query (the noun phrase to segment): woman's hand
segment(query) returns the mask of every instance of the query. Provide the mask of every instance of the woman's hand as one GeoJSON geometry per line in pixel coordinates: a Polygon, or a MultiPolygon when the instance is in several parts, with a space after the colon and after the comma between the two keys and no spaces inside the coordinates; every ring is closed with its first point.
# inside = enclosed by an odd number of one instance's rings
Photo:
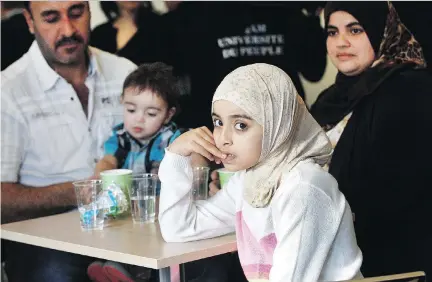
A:
{"type": "Polygon", "coordinates": [[[226,155],[221,152],[216,146],[214,140],[213,135],[210,130],[206,127],[201,127],[189,131],[179,136],[168,148],[169,151],[176,154],[184,156],[189,156],[193,153],[196,153],[206,158],[211,161],[215,161],[216,163],[220,163],[220,159],[225,159],[226,155]]]}

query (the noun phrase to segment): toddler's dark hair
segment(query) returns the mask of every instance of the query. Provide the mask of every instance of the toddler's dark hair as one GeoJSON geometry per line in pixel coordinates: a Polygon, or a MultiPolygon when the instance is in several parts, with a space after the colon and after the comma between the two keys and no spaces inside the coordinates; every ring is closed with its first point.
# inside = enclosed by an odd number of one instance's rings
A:
{"type": "Polygon", "coordinates": [[[124,93],[127,88],[134,88],[137,94],[143,91],[148,90],[152,91],[161,98],[168,104],[168,108],[174,107],[178,108],[178,102],[180,94],[178,87],[178,79],[174,76],[172,67],[162,62],[157,62],[153,63],[140,65],[137,69],[128,75],[124,81],[122,97],[124,96],[124,93]]]}

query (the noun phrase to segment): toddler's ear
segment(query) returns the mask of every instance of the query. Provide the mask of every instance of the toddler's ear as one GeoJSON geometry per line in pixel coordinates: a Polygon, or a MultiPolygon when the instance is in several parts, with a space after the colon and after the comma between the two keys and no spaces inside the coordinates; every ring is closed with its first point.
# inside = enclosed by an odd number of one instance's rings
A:
{"type": "Polygon", "coordinates": [[[165,124],[168,124],[171,120],[174,115],[175,115],[176,111],[176,107],[173,107],[168,110],[167,118],[165,120],[165,124]]]}

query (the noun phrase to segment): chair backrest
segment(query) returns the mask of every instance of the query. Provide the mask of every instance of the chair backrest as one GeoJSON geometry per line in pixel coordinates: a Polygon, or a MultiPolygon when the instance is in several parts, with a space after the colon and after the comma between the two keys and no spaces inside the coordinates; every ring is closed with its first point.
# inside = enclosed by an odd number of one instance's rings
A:
{"type": "Polygon", "coordinates": [[[373,277],[356,280],[350,280],[350,282],[380,282],[387,281],[408,282],[426,282],[426,276],[424,272],[418,271],[419,272],[414,272],[406,273],[391,275],[377,277],[373,277]]]}

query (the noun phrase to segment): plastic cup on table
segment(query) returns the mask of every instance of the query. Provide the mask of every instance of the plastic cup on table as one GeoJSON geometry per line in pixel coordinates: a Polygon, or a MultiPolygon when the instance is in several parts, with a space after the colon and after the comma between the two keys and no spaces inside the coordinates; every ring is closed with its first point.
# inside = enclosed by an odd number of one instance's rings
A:
{"type": "Polygon", "coordinates": [[[91,230],[102,230],[104,226],[104,213],[103,208],[101,204],[98,200],[98,198],[101,193],[103,189],[102,180],[83,180],[81,181],[72,182],[74,187],[76,195],[78,209],[80,216],[80,222],[82,230],[86,231],[91,230]]]}

